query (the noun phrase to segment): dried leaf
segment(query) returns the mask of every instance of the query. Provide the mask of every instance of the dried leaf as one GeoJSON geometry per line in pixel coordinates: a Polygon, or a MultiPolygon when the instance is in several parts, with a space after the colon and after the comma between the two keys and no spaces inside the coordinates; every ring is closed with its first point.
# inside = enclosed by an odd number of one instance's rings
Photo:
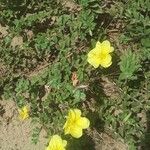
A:
{"type": "Polygon", "coordinates": [[[74,72],[73,71],[71,79],[72,81],[73,86],[76,86],[78,82],[77,75],[77,74],[78,73],[74,72]]]}

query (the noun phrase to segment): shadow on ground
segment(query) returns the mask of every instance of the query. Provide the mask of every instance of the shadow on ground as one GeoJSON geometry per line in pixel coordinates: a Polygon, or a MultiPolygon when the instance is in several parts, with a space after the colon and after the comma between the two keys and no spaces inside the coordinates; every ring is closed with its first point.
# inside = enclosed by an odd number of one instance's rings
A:
{"type": "Polygon", "coordinates": [[[68,149],[75,150],[81,150],[89,148],[87,149],[89,150],[95,150],[95,144],[93,140],[90,136],[86,135],[84,135],[79,139],[74,139],[70,140],[68,147],[68,149]]]}
{"type": "Polygon", "coordinates": [[[141,145],[141,150],[150,150],[150,112],[149,110],[146,114],[147,120],[147,131],[145,133],[144,138],[141,143],[142,147],[141,145]]]}

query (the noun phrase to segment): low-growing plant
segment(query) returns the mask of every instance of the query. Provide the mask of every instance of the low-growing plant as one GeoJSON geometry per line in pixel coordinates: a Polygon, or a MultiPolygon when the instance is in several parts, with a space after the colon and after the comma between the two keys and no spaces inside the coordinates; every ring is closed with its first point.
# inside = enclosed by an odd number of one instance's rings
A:
{"type": "MultiPolygon", "coordinates": [[[[65,2],[60,0],[56,1],[47,0],[45,1],[25,1],[19,2],[16,0],[13,6],[11,1],[6,2],[2,0],[1,19],[1,26],[8,26],[6,35],[2,35],[0,46],[0,63],[7,67],[7,76],[1,78],[1,97],[6,100],[11,99],[15,101],[18,108],[18,114],[23,122],[30,117],[35,127],[33,130],[32,139],[33,143],[37,143],[41,130],[44,129],[47,134],[47,138],[56,146],[52,147],[47,143],[47,150],[54,148],[59,144],[61,148],[74,147],[68,143],[74,140],[68,135],[64,135],[64,126],[65,130],[65,134],[70,134],[76,138],[82,136],[82,129],[89,127],[89,121],[91,129],[83,133],[89,135],[95,130],[102,133],[107,132],[116,138],[121,138],[128,144],[129,149],[133,150],[142,145],[141,142],[144,138],[147,126],[145,116],[150,109],[149,93],[150,81],[149,61],[150,57],[149,34],[149,12],[148,8],[149,4],[149,0],[124,1],[117,1],[81,0],[69,1],[73,7],[68,8],[65,2]],[[81,117],[80,109],[82,111],[85,117],[81,117]],[[65,117],[69,111],[67,122],[65,117]]],[[[79,139],[79,143],[76,146],[77,149],[84,149],[79,139]]],[[[91,137],[94,142],[95,138],[91,137]]]]}

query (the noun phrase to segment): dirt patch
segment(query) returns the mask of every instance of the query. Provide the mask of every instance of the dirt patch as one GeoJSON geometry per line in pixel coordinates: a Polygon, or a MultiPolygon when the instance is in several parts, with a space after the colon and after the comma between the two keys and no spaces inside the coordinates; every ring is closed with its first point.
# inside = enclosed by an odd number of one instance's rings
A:
{"type": "Polygon", "coordinates": [[[0,101],[0,149],[3,150],[40,150],[45,149],[45,144],[47,143],[47,139],[45,138],[46,134],[43,130],[41,131],[39,139],[39,142],[35,145],[31,143],[31,138],[32,130],[34,127],[32,123],[31,124],[31,119],[28,119],[24,121],[20,121],[18,118],[18,114],[16,106],[14,102],[10,101],[0,101]]]}
{"type": "Polygon", "coordinates": [[[8,31],[7,31],[9,27],[7,26],[5,27],[0,24],[0,39],[1,39],[6,36],[8,35],[8,31]]]}
{"type": "Polygon", "coordinates": [[[6,66],[1,63],[0,64],[0,79],[3,79],[1,78],[6,77],[7,71],[7,70],[6,66]]]}
{"type": "Polygon", "coordinates": [[[63,5],[71,12],[74,12],[82,10],[81,9],[80,5],[78,5],[72,0],[62,0],[63,5]]]}
{"type": "Polygon", "coordinates": [[[115,138],[115,139],[110,135],[106,133],[99,133],[95,130],[94,129],[91,133],[91,136],[95,144],[95,150],[129,150],[128,145],[124,143],[123,139],[119,138],[115,138]]]}
{"type": "Polygon", "coordinates": [[[119,95],[119,89],[115,84],[115,83],[110,80],[109,79],[109,78],[102,76],[101,79],[101,84],[104,92],[106,96],[111,97],[111,99],[114,99],[118,97],[119,95]]]}
{"type": "MultiPolygon", "coordinates": [[[[25,121],[20,121],[18,117],[18,113],[17,108],[14,102],[12,101],[0,101],[0,146],[0,150],[44,150],[48,141],[49,140],[45,138],[46,136],[46,132],[43,130],[41,131],[38,143],[35,145],[31,143],[31,138],[32,130],[35,126],[31,123],[31,119],[23,120],[25,121]]],[[[110,135],[106,133],[99,133],[95,130],[91,130],[90,129],[89,134],[93,141],[95,146],[93,150],[128,150],[128,148],[127,144],[125,144],[123,140],[118,138],[114,138],[110,135]]]]}
{"type": "Polygon", "coordinates": [[[16,46],[20,46],[20,48],[23,44],[23,37],[19,36],[15,36],[12,40],[11,43],[11,45],[14,49],[16,46]]]}

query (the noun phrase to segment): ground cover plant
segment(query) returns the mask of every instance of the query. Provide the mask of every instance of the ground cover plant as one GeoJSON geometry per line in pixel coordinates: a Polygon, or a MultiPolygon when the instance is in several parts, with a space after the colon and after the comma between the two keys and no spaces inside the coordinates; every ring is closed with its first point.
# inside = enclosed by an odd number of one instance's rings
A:
{"type": "Polygon", "coordinates": [[[95,150],[96,139],[93,135],[93,132],[110,134],[114,139],[121,138],[130,150],[141,149],[149,149],[150,131],[149,119],[150,113],[150,15],[150,0],[137,0],[133,1],[115,0],[110,1],[106,0],[50,0],[38,1],[34,0],[22,1],[7,1],[1,0],[0,19],[0,82],[0,92],[1,100],[14,100],[18,108],[18,115],[22,122],[31,117],[33,124],[39,123],[41,127],[34,127],[32,138],[32,142],[36,144],[41,130],[44,129],[47,134],[47,145],[45,145],[46,150],[77,150],[82,149],[88,146],[91,150],[95,150]]]}

